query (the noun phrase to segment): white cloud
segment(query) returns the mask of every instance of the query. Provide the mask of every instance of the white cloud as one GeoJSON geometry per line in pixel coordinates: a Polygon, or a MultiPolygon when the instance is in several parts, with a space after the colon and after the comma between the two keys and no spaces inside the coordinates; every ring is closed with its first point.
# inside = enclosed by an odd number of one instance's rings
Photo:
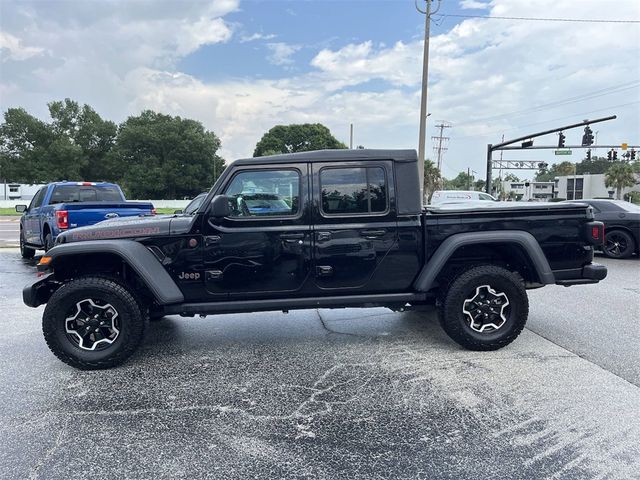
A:
{"type": "Polygon", "coordinates": [[[270,40],[277,37],[277,35],[273,34],[253,33],[255,34],[249,35],[244,35],[240,38],[241,43],[245,43],[260,40],[270,40]]]}
{"type": "Polygon", "coordinates": [[[8,33],[0,31],[0,50],[2,53],[2,60],[9,60],[22,61],[41,54],[45,51],[44,48],[38,47],[26,46],[22,45],[20,39],[8,33]]]}
{"type": "Polygon", "coordinates": [[[482,2],[475,0],[462,0],[460,3],[461,8],[464,9],[486,9],[490,8],[491,4],[482,2]]]}
{"type": "MultiPolygon", "coordinates": [[[[13,62],[3,73],[0,86],[0,108],[19,105],[44,118],[46,102],[68,96],[93,105],[103,116],[118,121],[145,108],[196,118],[221,137],[224,157],[231,159],[250,155],[261,135],[275,124],[298,122],[323,122],[343,141],[348,139],[349,122],[355,122],[355,142],[370,147],[417,147],[422,51],[422,41],[401,38],[389,47],[370,41],[319,50],[311,61],[311,72],[277,80],[255,76],[224,81],[207,81],[185,74],[176,67],[178,60],[205,44],[226,42],[234,32],[223,16],[239,7],[237,2],[159,2],[151,9],[140,0],[127,3],[127,14],[99,3],[56,2],[50,13],[38,10],[49,6],[45,1],[2,20],[2,27],[27,45],[47,45],[47,55],[34,56],[29,62],[13,62]]],[[[597,127],[600,142],[640,142],[638,104],[612,109],[607,107],[640,100],[638,88],[517,115],[498,116],[640,78],[638,63],[639,27],[602,24],[576,24],[470,19],[432,37],[429,88],[430,136],[436,119],[453,121],[444,172],[449,177],[468,166],[481,173],[487,144],[534,130],[616,112],[620,120],[597,127]]],[[[534,6],[526,0],[493,0],[491,15],[539,16],[540,10],[557,17],[574,17],[575,4],[569,0],[541,0],[534,6]]],[[[610,18],[639,18],[637,0],[620,0],[605,12],[610,18]]],[[[277,63],[289,67],[299,46],[273,42],[270,52],[277,63]]],[[[585,0],[584,11],[598,11],[601,1],[585,0]]],[[[579,141],[580,131],[568,132],[567,141],[579,141]]],[[[555,161],[538,150],[534,159],[555,161]]]]}
{"type": "Polygon", "coordinates": [[[281,66],[285,65],[289,65],[293,64],[292,55],[296,53],[301,47],[297,45],[292,45],[280,42],[273,43],[268,43],[267,48],[271,51],[267,58],[270,63],[281,66]]]}

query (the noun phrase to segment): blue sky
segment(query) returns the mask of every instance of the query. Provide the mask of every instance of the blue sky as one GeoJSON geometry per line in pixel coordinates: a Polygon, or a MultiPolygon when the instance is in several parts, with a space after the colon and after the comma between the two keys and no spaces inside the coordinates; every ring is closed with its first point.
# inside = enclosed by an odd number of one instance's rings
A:
{"type": "MultiPolygon", "coordinates": [[[[93,106],[103,116],[118,122],[146,108],[199,120],[222,139],[222,154],[228,161],[251,154],[262,133],[277,124],[319,122],[326,124],[340,140],[347,142],[350,122],[355,125],[355,143],[374,148],[417,148],[421,71],[423,16],[417,13],[412,0],[360,1],[135,0],[0,0],[0,108],[22,106],[38,117],[47,118],[47,102],[68,97],[93,106]]],[[[432,24],[427,155],[433,158],[431,137],[437,120],[451,121],[449,149],[445,154],[443,174],[449,178],[468,168],[483,173],[486,144],[555,126],[614,113],[619,120],[594,128],[601,143],[640,143],[640,25],[589,24],[438,17],[432,24]]],[[[640,3],[636,0],[538,0],[443,0],[440,13],[534,17],[640,19],[640,3]]],[[[558,161],[551,152],[512,153],[513,159],[558,161]]],[[[579,142],[582,131],[567,132],[567,142],[579,142]]],[[[580,160],[582,152],[575,152],[572,161],[580,160]]]]}

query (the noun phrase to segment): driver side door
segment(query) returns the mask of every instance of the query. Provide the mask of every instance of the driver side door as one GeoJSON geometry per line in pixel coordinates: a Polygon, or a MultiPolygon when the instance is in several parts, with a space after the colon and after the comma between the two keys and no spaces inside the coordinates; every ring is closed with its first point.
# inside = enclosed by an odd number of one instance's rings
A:
{"type": "Polygon", "coordinates": [[[206,217],[203,229],[205,283],[208,294],[214,298],[227,298],[231,300],[280,296],[285,292],[293,295],[304,290],[311,271],[311,236],[308,167],[306,163],[268,167],[239,167],[222,187],[221,193],[229,198],[232,215],[222,218],[206,217]]]}

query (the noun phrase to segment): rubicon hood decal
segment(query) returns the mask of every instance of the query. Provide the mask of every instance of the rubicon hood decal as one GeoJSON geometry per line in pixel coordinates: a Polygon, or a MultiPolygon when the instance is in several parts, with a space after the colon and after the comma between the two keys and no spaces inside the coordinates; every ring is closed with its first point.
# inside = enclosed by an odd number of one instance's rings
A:
{"type": "Polygon", "coordinates": [[[156,216],[154,217],[131,217],[104,221],[94,225],[70,230],[64,233],[59,236],[59,243],[65,243],[92,240],[132,238],[187,233],[190,229],[195,217],[163,216],[156,216]]]}

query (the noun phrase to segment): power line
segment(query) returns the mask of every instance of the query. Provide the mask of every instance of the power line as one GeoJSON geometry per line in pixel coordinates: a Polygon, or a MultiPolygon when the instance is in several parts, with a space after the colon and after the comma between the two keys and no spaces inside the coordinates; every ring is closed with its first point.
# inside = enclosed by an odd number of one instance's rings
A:
{"type": "Polygon", "coordinates": [[[488,136],[497,135],[505,131],[509,131],[518,130],[526,127],[544,124],[548,124],[549,122],[571,118],[583,117],[584,115],[603,111],[610,111],[616,108],[622,108],[640,103],[640,100],[637,101],[620,104],[589,111],[545,120],[500,130],[473,135],[455,136],[455,139],[472,138],[484,138],[488,136]]]}
{"type": "Polygon", "coordinates": [[[637,88],[640,84],[640,80],[629,82],[615,86],[609,87],[572,97],[563,100],[559,100],[517,111],[500,114],[476,119],[466,122],[458,123],[457,126],[471,125],[504,118],[510,116],[515,116],[555,107],[608,95],[619,93],[631,89],[637,88]]]}
{"type": "Polygon", "coordinates": [[[565,18],[550,18],[528,17],[491,16],[477,15],[447,14],[441,14],[440,17],[473,18],[490,19],[511,20],[530,21],[553,22],[564,22],[587,23],[602,23],[625,24],[640,24],[640,20],[625,20],[587,19],[565,18]]]}

